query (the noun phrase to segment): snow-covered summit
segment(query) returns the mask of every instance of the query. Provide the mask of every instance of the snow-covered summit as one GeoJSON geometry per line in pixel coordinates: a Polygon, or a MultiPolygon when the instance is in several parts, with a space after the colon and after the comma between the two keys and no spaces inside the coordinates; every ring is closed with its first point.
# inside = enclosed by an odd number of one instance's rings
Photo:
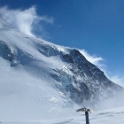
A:
{"type": "Polygon", "coordinates": [[[1,77],[0,86],[0,108],[2,108],[0,111],[0,119],[6,119],[11,120],[15,118],[18,119],[22,118],[25,119],[35,118],[39,119],[47,117],[45,116],[51,117],[55,115],[49,116],[54,111],[56,111],[56,115],[61,111],[62,108],[69,106],[73,103],[77,103],[81,105],[91,103],[95,106],[98,101],[102,101],[105,99],[118,95],[118,92],[123,91],[123,88],[112,82],[107,78],[101,70],[91,63],[80,53],[78,49],[69,48],[57,45],[51,43],[37,38],[33,38],[22,33],[16,30],[11,28],[7,23],[0,19],[0,73],[1,77]]]}

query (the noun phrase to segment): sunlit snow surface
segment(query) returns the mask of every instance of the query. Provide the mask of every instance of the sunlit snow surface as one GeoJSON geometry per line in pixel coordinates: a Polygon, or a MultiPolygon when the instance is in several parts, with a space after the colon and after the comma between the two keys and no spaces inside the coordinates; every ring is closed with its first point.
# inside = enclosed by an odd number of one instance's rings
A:
{"type": "Polygon", "coordinates": [[[5,121],[17,121],[17,122],[26,120],[43,120],[56,119],[62,117],[63,114],[67,117],[66,113],[70,111],[73,106],[69,101],[55,86],[62,82],[58,82],[51,77],[50,74],[53,73],[56,68],[61,70],[66,73],[66,66],[64,62],[60,60],[60,57],[56,53],[60,51],[67,52],[63,47],[56,47],[52,44],[47,42],[40,39],[28,37],[28,36],[22,33],[10,28],[4,21],[0,20],[0,55],[3,57],[0,57],[0,121],[4,122],[5,121]],[[15,54],[14,62],[9,61],[9,57],[11,57],[11,52],[12,53],[15,54]],[[43,46],[45,46],[45,54],[44,51],[43,46]],[[48,51],[52,49],[54,51],[48,51]],[[41,46],[42,44],[42,48],[40,48],[41,46]],[[47,47],[48,45],[48,49],[46,49],[47,47]],[[4,52],[4,57],[3,55],[4,52]]]}
{"type": "MultiPolygon", "coordinates": [[[[58,118],[58,117],[51,119],[39,120],[35,120],[19,121],[12,121],[8,122],[8,121],[1,122],[1,123],[6,124],[83,124],[87,123],[85,121],[85,115],[82,113],[73,113],[73,111],[71,112],[74,114],[68,115],[68,111],[67,113],[63,113],[63,115],[60,115],[62,116],[58,118]],[[67,115],[64,115],[65,114],[67,115]]],[[[115,108],[106,110],[96,111],[95,112],[90,114],[89,116],[90,120],[90,124],[124,124],[124,107],[120,107],[122,108],[115,108]]]]}

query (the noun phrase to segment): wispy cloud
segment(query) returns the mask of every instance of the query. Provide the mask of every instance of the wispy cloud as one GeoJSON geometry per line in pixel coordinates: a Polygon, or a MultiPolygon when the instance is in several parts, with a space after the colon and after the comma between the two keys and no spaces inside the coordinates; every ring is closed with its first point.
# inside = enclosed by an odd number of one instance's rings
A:
{"type": "Polygon", "coordinates": [[[15,28],[28,35],[35,37],[35,35],[34,31],[39,30],[41,31],[41,35],[44,30],[42,23],[39,23],[43,21],[47,23],[53,24],[54,19],[51,17],[45,16],[41,16],[37,15],[36,11],[36,7],[34,6],[30,8],[23,10],[25,9],[10,9],[6,6],[2,7],[0,9],[0,17],[5,20],[5,21],[11,25],[15,28]],[[39,27],[40,25],[40,29],[39,27]]]}

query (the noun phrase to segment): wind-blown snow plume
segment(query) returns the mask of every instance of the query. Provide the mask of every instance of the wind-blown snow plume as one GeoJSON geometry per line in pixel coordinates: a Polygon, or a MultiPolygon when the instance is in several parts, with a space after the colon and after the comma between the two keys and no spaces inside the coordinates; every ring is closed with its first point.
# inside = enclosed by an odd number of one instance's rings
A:
{"type": "Polygon", "coordinates": [[[101,57],[97,57],[99,56],[89,54],[86,50],[82,49],[84,50],[80,50],[80,51],[85,57],[85,58],[93,64],[97,66],[103,71],[104,71],[104,72],[107,76],[110,80],[111,78],[111,80],[119,85],[122,85],[120,86],[124,87],[124,77],[118,75],[114,75],[110,76],[105,64],[101,62],[104,62],[105,60],[101,57]]]}
{"type": "Polygon", "coordinates": [[[52,17],[42,16],[38,16],[36,12],[36,7],[34,6],[27,9],[17,9],[13,10],[15,9],[9,9],[6,5],[5,7],[1,7],[0,10],[0,17],[6,21],[8,23],[15,28],[28,35],[35,37],[35,30],[37,30],[41,32],[44,32],[45,31],[43,27],[44,26],[40,24],[42,23],[39,24],[39,22],[43,21],[47,23],[53,24],[54,19],[52,17]]]}
{"type": "Polygon", "coordinates": [[[102,57],[98,57],[95,55],[91,55],[85,50],[80,50],[81,53],[85,56],[87,60],[91,62],[91,63],[96,65],[97,66],[101,68],[105,66],[105,65],[100,62],[104,61],[102,57]]]}
{"type": "Polygon", "coordinates": [[[121,77],[117,75],[110,77],[111,80],[116,83],[119,84],[119,85],[124,87],[124,77],[121,77]]]}

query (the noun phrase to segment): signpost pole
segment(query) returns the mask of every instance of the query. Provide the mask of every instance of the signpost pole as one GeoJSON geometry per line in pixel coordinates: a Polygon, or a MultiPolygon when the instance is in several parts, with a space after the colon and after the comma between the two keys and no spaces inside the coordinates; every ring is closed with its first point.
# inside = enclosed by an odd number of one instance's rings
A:
{"type": "Polygon", "coordinates": [[[86,120],[86,124],[90,124],[89,121],[89,114],[86,110],[85,114],[86,120]]]}

